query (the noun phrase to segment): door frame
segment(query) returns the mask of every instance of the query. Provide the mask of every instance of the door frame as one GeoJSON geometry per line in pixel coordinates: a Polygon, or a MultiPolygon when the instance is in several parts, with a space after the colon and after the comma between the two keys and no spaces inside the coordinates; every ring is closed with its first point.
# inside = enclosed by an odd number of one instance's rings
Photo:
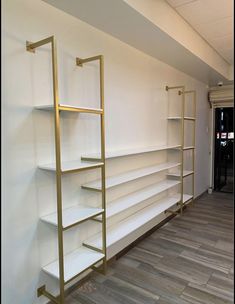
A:
{"type": "Polygon", "coordinates": [[[217,103],[212,103],[212,107],[210,112],[211,122],[210,141],[210,167],[209,186],[209,191],[215,190],[214,189],[214,169],[215,145],[215,109],[218,108],[234,108],[234,103],[232,102],[228,102],[222,103],[224,102],[219,102],[217,103]]]}

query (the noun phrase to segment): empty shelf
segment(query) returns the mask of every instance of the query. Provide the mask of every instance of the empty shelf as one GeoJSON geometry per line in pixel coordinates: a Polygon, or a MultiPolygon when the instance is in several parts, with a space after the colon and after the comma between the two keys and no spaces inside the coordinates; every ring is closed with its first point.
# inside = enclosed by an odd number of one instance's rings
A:
{"type": "MultiPolygon", "coordinates": [[[[183,194],[183,204],[187,203],[189,200],[193,199],[193,196],[188,194],[183,194]]],[[[176,194],[178,195],[176,195],[172,196],[180,201],[181,197],[181,195],[180,194],[176,194]]]]}
{"type": "MultiPolygon", "coordinates": [[[[179,163],[162,163],[164,164],[155,165],[126,172],[115,176],[107,177],[106,180],[106,189],[110,189],[111,188],[139,178],[143,177],[162,171],[175,167],[179,166],[181,164],[179,163]]],[[[100,191],[101,189],[101,180],[95,180],[97,181],[90,182],[86,184],[82,185],[82,188],[100,191]]]]}
{"type": "MultiPolygon", "coordinates": [[[[105,158],[108,159],[114,158],[127,156],[140,154],[145,153],[160,151],[172,149],[179,148],[182,146],[180,145],[175,145],[167,146],[163,145],[165,146],[155,146],[143,148],[137,148],[124,150],[120,150],[107,152],[105,154],[105,158]]],[[[99,153],[95,153],[91,154],[85,155],[82,157],[82,160],[92,160],[100,159],[101,157],[99,153]]]]}
{"type": "MultiPolygon", "coordinates": [[[[61,169],[62,173],[66,173],[71,172],[80,171],[88,169],[97,168],[103,166],[103,163],[101,162],[94,162],[76,161],[69,161],[67,162],[62,162],[61,167],[61,169]]],[[[56,170],[56,164],[54,163],[50,163],[52,164],[40,165],[39,168],[41,169],[55,172],[56,170]]]]}
{"type": "MultiPolygon", "coordinates": [[[[83,206],[76,206],[66,209],[65,208],[62,212],[63,229],[65,230],[73,226],[86,220],[101,214],[104,210],[99,208],[91,208],[83,206]]],[[[50,214],[41,218],[41,220],[52,225],[57,226],[57,212],[50,214]]]]}
{"type": "MultiPolygon", "coordinates": [[[[77,107],[63,104],[59,104],[59,110],[62,111],[68,111],[84,113],[98,114],[102,114],[104,110],[100,109],[93,108],[77,107]]],[[[53,111],[54,109],[54,105],[44,105],[42,106],[36,106],[35,109],[40,110],[53,111]]]]}
{"type": "MultiPolygon", "coordinates": [[[[171,120],[180,120],[183,118],[179,116],[174,116],[176,117],[169,117],[166,119],[171,120]]],[[[186,116],[185,115],[184,120],[190,120],[195,121],[195,118],[194,117],[190,117],[186,116]]]]}
{"type": "Polygon", "coordinates": [[[144,188],[133,193],[127,195],[111,202],[107,205],[106,214],[106,218],[109,218],[127,209],[139,204],[144,201],[155,196],[156,195],[177,185],[181,183],[179,181],[169,180],[165,180],[163,181],[158,183],[144,188]]]}
{"type": "MultiPolygon", "coordinates": [[[[184,147],[183,148],[183,150],[191,150],[196,148],[193,146],[186,146],[184,147]]],[[[181,149],[182,146],[174,146],[176,147],[172,148],[173,149],[181,150],[182,148],[181,149]]]]}
{"type": "MultiPolygon", "coordinates": [[[[122,239],[153,219],[160,214],[172,206],[179,202],[179,197],[168,197],[160,200],[142,209],[126,219],[114,225],[110,226],[107,232],[107,239],[106,237],[107,247],[113,246],[112,245],[122,239]]],[[[101,240],[101,233],[99,233],[85,241],[84,244],[92,247],[101,248],[102,245],[101,240]]]]}
{"type": "Polygon", "coordinates": [[[196,148],[193,146],[186,146],[182,148],[184,149],[182,150],[191,150],[196,148]]]}
{"type": "MultiPolygon", "coordinates": [[[[170,173],[166,174],[169,176],[177,177],[181,177],[181,172],[179,171],[170,173]]],[[[185,170],[183,172],[183,177],[185,177],[193,174],[194,172],[195,171],[185,170]]]]}
{"type": "Polygon", "coordinates": [[[184,194],[183,195],[183,202],[184,204],[191,200],[192,198],[193,200],[193,196],[192,195],[184,194]]]}
{"type": "Polygon", "coordinates": [[[195,121],[195,117],[184,117],[185,120],[188,120],[195,121]]]}
{"type": "MultiPolygon", "coordinates": [[[[89,268],[104,258],[104,254],[98,252],[84,247],[80,247],[80,248],[64,256],[64,281],[65,283],[71,280],[76,277],[76,276],[89,268]]],[[[59,261],[57,260],[42,268],[45,272],[54,277],[59,280],[59,261]]]]}

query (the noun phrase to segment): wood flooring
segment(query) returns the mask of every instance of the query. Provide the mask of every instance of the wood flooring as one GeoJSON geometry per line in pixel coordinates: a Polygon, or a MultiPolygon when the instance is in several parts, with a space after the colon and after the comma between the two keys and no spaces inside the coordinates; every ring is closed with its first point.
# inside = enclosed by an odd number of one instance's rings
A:
{"type": "Polygon", "coordinates": [[[206,194],[185,210],[182,216],[177,216],[138,244],[124,255],[109,266],[106,276],[94,273],[91,279],[75,290],[66,298],[66,304],[196,304],[217,304],[234,303],[233,294],[234,285],[233,230],[233,194],[215,193],[210,195],[206,194]]]}

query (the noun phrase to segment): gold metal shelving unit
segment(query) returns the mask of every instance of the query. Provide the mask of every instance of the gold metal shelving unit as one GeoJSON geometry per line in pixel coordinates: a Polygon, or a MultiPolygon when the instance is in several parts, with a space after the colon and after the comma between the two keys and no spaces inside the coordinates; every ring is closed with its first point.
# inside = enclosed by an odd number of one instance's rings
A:
{"type": "Polygon", "coordinates": [[[65,285],[89,269],[100,271],[100,266],[102,266],[102,270],[105,274],[106,268],[106,199],[105,176],[105,136],[104,113],[104,60],[102,55],[84,59],[76,58],[76,65],[82,67],[85,63],[97,60],[99,61],[100,79],[100,109],[77,107],[59,104],[58,89],[57,50],[54,35],[45,39],[35,42],[26,41],[26,50],[35,54],[35,49],[47,44],[51,45],[53,83],[53,105],[36,107],[36,109],[43,110],[52,110],[54,115],[55,134],[55,164],[39,167],[42,169],[52,171],[56,174],[57,207],[57,211],[53,218],[47,217],[43,220],[57,227],[58,239],[58,261],[52,263],[44,267],[43,270],[59,280],[59,284],[60,292],[59,296],[54,296],[46,290],[46,286],[44,285],[38,288],[37,292],[38,298],[42,295],[48,298],[54,303],[61,304],[65,304],[65,285]],[[63,163],[61,159],[61,143],[60,120],[60,114],[62,111],[95,114],[100,115],[101,135],[101,158],[96,162],[87,162],[83,161],[63,163]],[[73,209],[70,213],[63,211],[62,198],[62,175],[96,168],[101,168],[102,185],[101,189],[102,197],[102,208],[93,208],[73,209]],[[101,216],[100,222],[102,226],[102,249],[96,248],[89,248],[85,244],[71,254],[64,255],[63,236],[64,231],[87,220],[94,219],[99,215],[101,216]]]}
{"type": "Polygon", "coordinates": [[[174,176],[178,176],[180,179],[180,200],[178,204],[181,207],[177,211],[167,210],[166,211],[174,214],[178,214],[178,213],[182,214],[184,206],[190,203],[193,203],[194,199],[194,187],[195,177],[194,179],[195,171],[195,137],[196,115],[196,90],[185,91],[185,86],[171,86],[173,87],[166,86],[166,91],[173,90],[178,90],[178,94],[182,96],[181,103],[181,117],[173,117],[170,119],[177,120],[181,120],[181,145],[180,143],[181,158],[180,175],[174,174],[168,174],[174,176]],[[185,121],[191,121],[193,124],[193,132],[192,137],[193,139],[192,146],[185,146],[185,121]],[[185,94],[193,94],[193,116],[189,117],[185,116],[185,94]],[[184,151],[189,151],[187,150],[192,150],[192,170],[188,171],[184,170],[184,151]],[[184,194],[184,178],[189,177],[187,176],[192,176],[192,195],[184,194]]]}
{"type": "MultiPolygon", "coordinates": [[[[187,120],[191,121],[193,124],[193,131],[192,138],[193,138],[191,147],[185,147],[184,151],[187,150],[192,150],[192,170],[191,174],[184,176],[186,177],[190,175],[192,175],[192,196],[190,199],[186,200],[185,201],[183,205],[190,203],[194,204],[193,203],[195,196],[195,144],[196,120],[196,91],[194,90],[186,91],[184,91],[184,94],[192,94],[193,96],[193,115],[194,116],[185,118],[187,120]]],[[[184,101],[185,103],[185,98],[184,101]]]]}

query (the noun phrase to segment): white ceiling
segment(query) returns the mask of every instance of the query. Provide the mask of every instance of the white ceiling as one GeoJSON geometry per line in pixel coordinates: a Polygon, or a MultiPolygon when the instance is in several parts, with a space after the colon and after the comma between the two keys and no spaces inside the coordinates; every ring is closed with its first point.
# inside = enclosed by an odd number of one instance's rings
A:
{"type": "MultiPolygon", "coordinates": [[[[225,84],[229,84],[234,81],[229,79],[228,75],[222,74],[198,56],[191,52],[175,39],[166,33],[147,18],[132,7],[124,0],[101,0],[97,1],[91,0],[42,0],[83,21],[104,32],[105,32],[155,58],[166,63],[171,66],[211,86],[216,85],[220,80],[225,84]]],[[[215,1],[224,1],[222,0],[212,0],[215,1]]],[[[152,0],[156,2],[161,0],[152,0]]],[[[229,64],[227,66],[229,70],[229,64]]]]}
{"type": "Polygon", "coordinates": [[[230,64],[234,64],[233,45],[233,24],[234,20],[233,15],[233,0],[166,0],[200,35],[230,64]]]}

